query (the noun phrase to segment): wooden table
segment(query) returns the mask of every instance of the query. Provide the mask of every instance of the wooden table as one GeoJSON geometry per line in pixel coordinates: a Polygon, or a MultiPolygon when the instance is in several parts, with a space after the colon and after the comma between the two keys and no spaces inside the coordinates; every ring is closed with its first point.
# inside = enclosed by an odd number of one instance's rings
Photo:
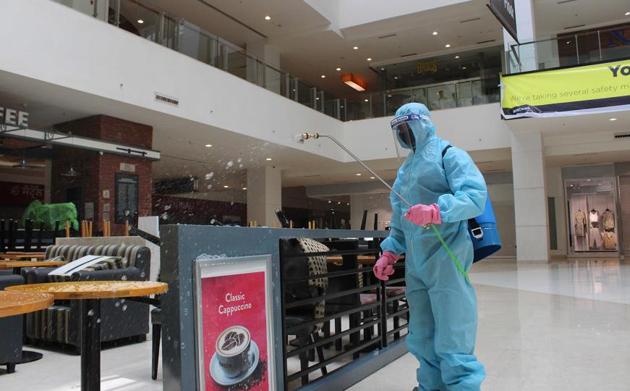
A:
{"type": "Polygon", "coordinates": [[[5,269],[13,269],[13,274],[19,274],[21,268],[28,267],[57,267],[65,265],[65,262],[61,261],[4,261],[0,260],[0,270],[5,269]]]}
{"type": "Polygon", "coordinates": [[[147,281],[74,281],[66,282],[20,285],[5,288],[10,291],[14,291],[38,293],[48,293],[53,295],[55,300],[81,300],[81,316],[82,320],[81,335],[81,391],[95,391],[100,390],[100,299],[143,297],[154,294],[164,294],[168,289],[168,285],[164,283],[147,281]]]}
{"type": "Polygon", "coordinates": [[[4,290],[0,292],[0,318],[20,315],[45,309],[51,306],[54,300],[53,295],[46,293],[34,293],[16,292],[4,290]]]}
{"type": "Polygon", "coordinates": [[[0,253],[0,260],[19,260],[30,259],[43,260],[45,257],[45,253],[41,252],[7,252],[5,253],[0,253]]]}
{"type": "MultiPolygon", "coordinates": [[[[365,255],[358,255],[357,257],[357,261],[359,264],[366,265],[371,265],[375,263],[377,258],[375,256],[365,255]]],[[[330,263],[334,264],[339,266],[343,264],[343,257],[339,255],[337,256],[328,256],[327,258],[327,262],[330,263]]]]}

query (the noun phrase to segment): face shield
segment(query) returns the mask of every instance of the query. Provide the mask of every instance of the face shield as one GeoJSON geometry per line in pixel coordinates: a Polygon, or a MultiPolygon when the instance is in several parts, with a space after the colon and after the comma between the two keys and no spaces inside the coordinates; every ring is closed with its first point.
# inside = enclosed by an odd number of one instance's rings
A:
{"type": "Polygon", "coordinates": [[[399,144],[402,148],[407,149],[415,150],[416,144],[416,139],[411,125],[412,121],[420,121],[426,117],[422,115],[414,114],[396,116],[390,123],[397,146],[397,148],[399,144]]]}

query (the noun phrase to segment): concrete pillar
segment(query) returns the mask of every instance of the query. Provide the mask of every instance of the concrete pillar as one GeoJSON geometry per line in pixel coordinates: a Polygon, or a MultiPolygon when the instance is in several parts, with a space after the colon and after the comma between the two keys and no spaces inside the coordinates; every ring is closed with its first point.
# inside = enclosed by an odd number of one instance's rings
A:
{"type": "Polygon", "coordinates": [[[549,260],[549,249],[547,199],[542,134],[538,131],[529,130],[520,132],[512,130],[512,156],[514,195],[517,261],[544,260],[549,260]]]}
{"type": "Polygon", "coordinates": [[[560,167],[554,167],[546,169],[547,196],[555,198],[555,217],[556,223],[557,249],[550,249],[550,251],[552,256],[566,256],[568,240],[567,235],[567,217],[564,185],[562,175],[562,171],[560,167]]]}
{"type": "MultiPolygon", "coordinates": [[[[515,0],[515,11],[516,15],[518,39],[521,44],[536,41],[536,34],[534,8],[534,0],[515,0]]],[[[537,57],[537,49],[535,44],[520,46],[517,51],[519,55],[521,63],[520,68],[520,72],[536,70],[538,62],[537,57]]],[[[505,29],[503,31],[505,51],[509,51],[511,46],[517,43],[505,29]]]]}
{"type": "Polygon", "coordinates": [[[281,170],[271,166],[249,169],[247,173],[247,221],[255,221],[259,226],[280,227],[275,211],[282,208],[282,199],[281,170]]]}

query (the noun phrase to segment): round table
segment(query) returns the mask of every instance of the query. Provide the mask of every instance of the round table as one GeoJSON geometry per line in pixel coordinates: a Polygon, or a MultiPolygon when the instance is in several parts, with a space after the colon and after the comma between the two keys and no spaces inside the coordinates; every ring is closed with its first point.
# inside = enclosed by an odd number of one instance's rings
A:
{"type": "Polygon", "coordinates": [[[71,282],[64,282],[22,285],[7,287],[8,291],[14,291],[52,294],[55,300],[81,300],[81,316],[82,320],[81,335],[81,391],[93,391],[100,390],[100,300],[105,299],[142,297],[155,294],[164,294],[168,289],[168,285],[164,283],[147,281],[73,281],[71,282]]]}
{"type": "MultiPolygon", "coordinates": [[[[0,318],[21,315],[45,309],[51,306],[54,301],[53,295],[45,293],[28,293],[7,291],[0,291],[0,318]]],[[[15,370],[15,365],[22,364],[38,360],[42,358],[42,354],[34,351],[22,350],[22,356],[20,360],[7,365],[9,373],[15,370]]]]}
{"type": "Polygon", "coordinates": [[[45,309],[51,306],[54,300],[53,295],[46,293],[32,293],[18,292],[3,290],[5,291],[0,291],[0,318],[20,315],[45,309]]]}
{"type": "Polygon", "coordinates": [[[0,270],[5,269],[13,269],[13,274],[19,274],[21,268],[30,267],[57,267],[65,265],[65,262],[61,261],[0,261],[0,270]]]}

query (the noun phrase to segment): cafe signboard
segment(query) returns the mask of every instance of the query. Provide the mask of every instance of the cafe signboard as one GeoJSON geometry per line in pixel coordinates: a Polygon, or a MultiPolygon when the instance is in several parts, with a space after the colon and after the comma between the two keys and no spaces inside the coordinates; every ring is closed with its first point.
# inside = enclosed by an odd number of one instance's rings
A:
{"type": "Polygon", "coordinates": [[[211,256],[203,254],[195,259],[196,269],[195,284],[196,294],[196,333],[198,389],[202,391],[227,390],[253,390],[262,391],[275,390],[275,373],[272,324],[273,320],[272,310],[271,256],[267,255],[233,258],[211,256]]]}

